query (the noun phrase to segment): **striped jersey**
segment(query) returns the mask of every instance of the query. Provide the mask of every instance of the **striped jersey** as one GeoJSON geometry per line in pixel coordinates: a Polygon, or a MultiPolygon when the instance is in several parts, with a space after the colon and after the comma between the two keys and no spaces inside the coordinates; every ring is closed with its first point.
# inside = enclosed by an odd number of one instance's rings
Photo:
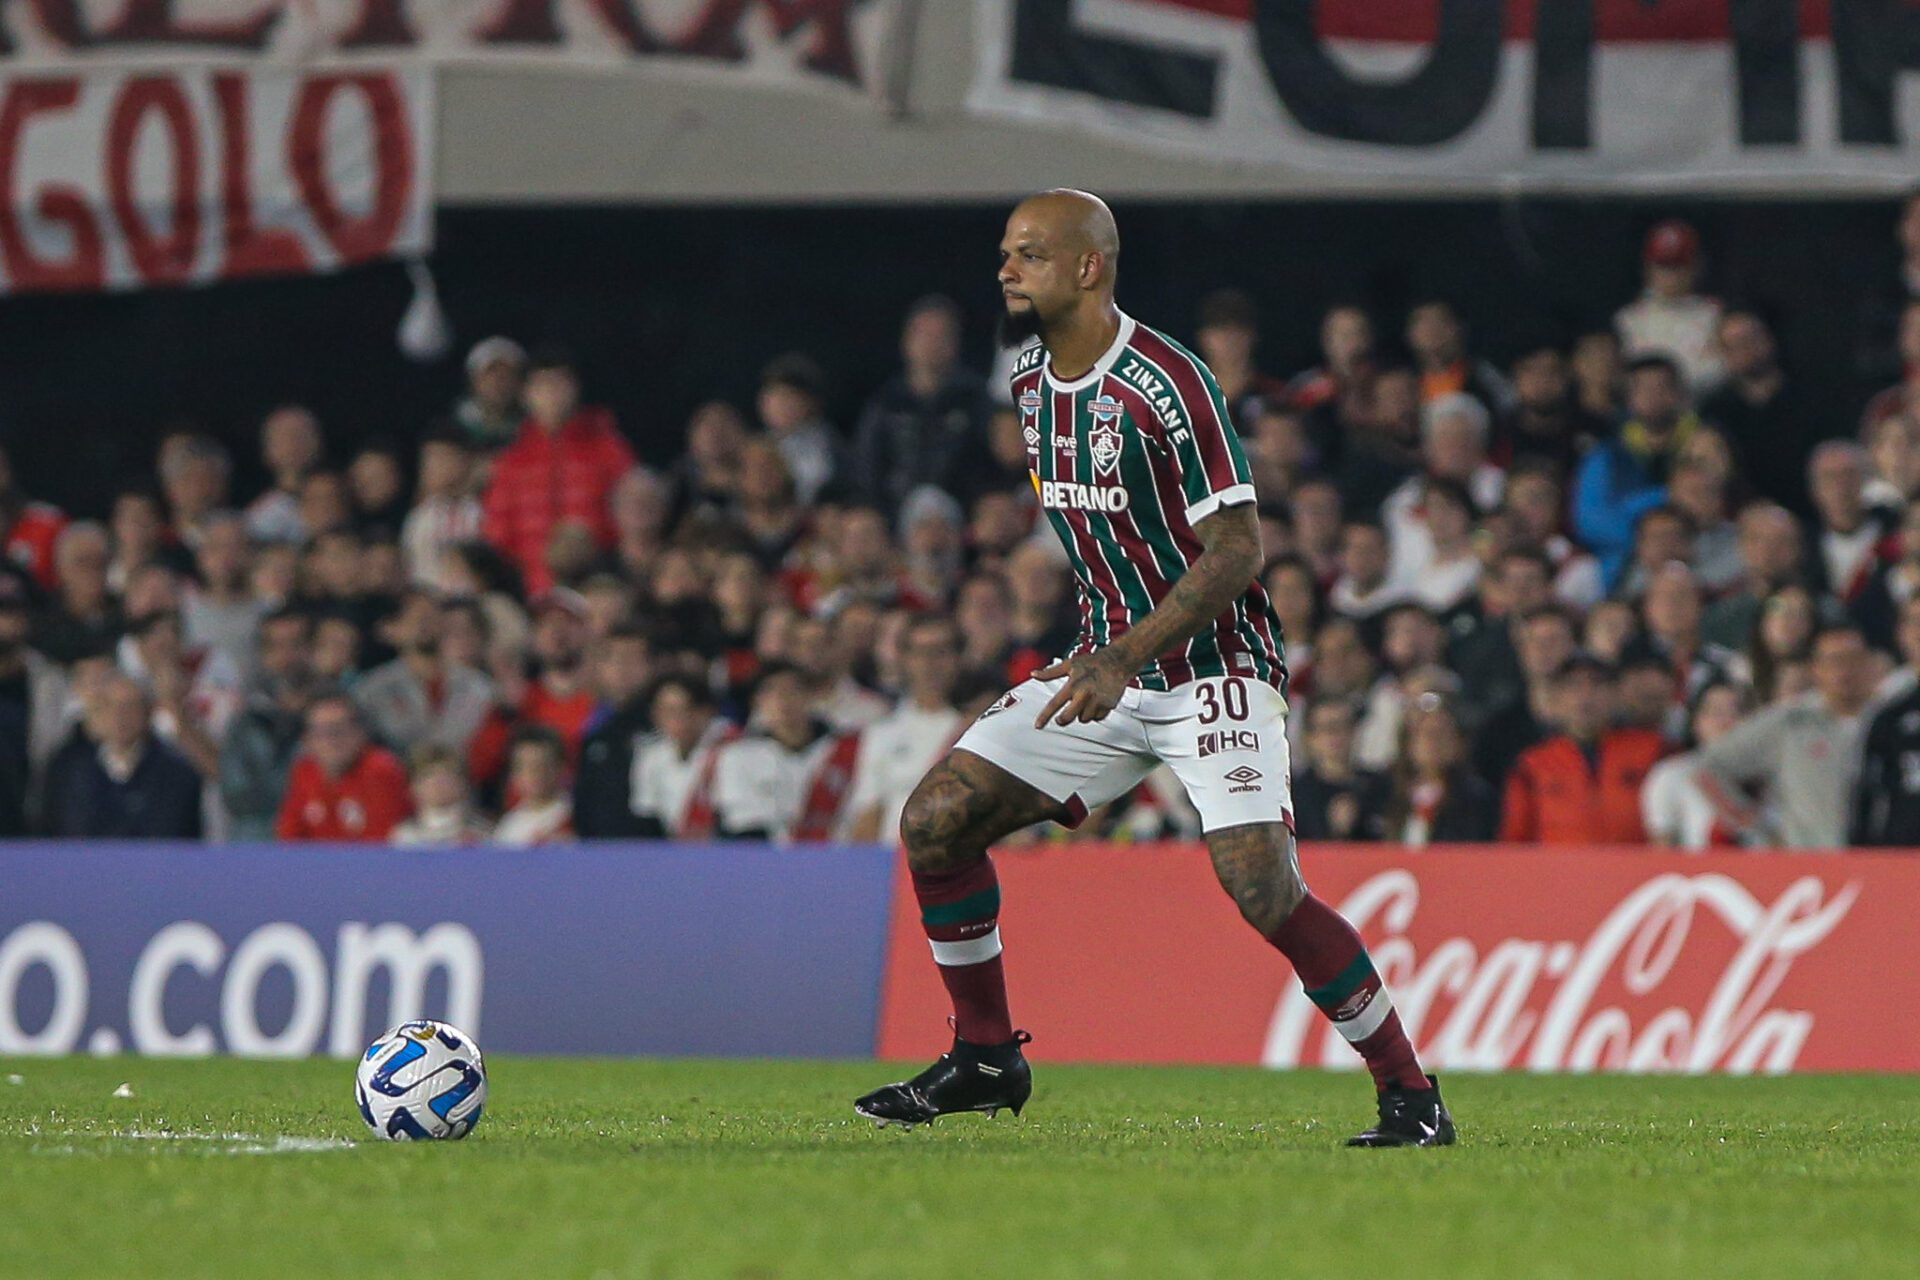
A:
{"type": "MultiPolygon", "coordinates": [[[[1105,647],[1157,606],[1204,549],[1193,526],[1221,506],[1252,502],[1256,498],[1247,463],[1217,381],[1197,357],[1164,335],[1123,315],[1117,338],[1086,375],[1067,383],[1056,378],[1039,343],[1022,352],[1013,369],[1010,388],[1021,418],[1031,474],[1043,511],[1066,547],[1077,581],[1081,628],[1070,657],[1105,647]]],[[[1285,689],[1286,673],[1280,623],[1261,584],[1255,579],[1234,605],[1188,641],[1146,664],[1131,683],[1162,692],[1198,678],[1243,674],[1285,689]]]]}

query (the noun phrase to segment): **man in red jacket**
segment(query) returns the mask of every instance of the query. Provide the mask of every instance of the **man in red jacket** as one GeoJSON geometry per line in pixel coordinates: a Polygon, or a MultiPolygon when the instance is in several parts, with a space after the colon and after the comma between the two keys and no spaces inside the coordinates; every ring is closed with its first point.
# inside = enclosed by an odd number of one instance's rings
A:
{"type": "Polygon", "coordinates": [[[352,700],[340,692],[317,697],[306,712],[305,749],[295,760],[275,828],[280,840],[385,842],[394,827],[411,814],[409,782],[405,768],[391,752],[370,744],[352,700]]]}
{"type": "Polygon", "coordinates": [[[1615,700],[1613,668],[1590,653],[1576,653],[1555,676],[1551,698],[1563,732],[1523,752],[1508,775],[1500,840],[1555,845],[1646,844],[1639,793],[1648,771],[1666,754],[1661,734],[1647,728],[1610,728],[1615,700]]]}
{"type": "Polygon", "coordinates": [[[483,505],[483,532],[486,539],[519,567],[530,595],[545,592],[552,584],[546,561],[546,547],[556,527],[569,522],[585,526],[600,549],[611,549],[618,535],[608,506],[612,489],[636,463],[631,449],[618,432],[611,412],[601,407],[581,407],[579,380],[569,355],[549,347],[534,354],[525,381],[524,398],[530,412],[516,440],[496,460],[483,505]]]}

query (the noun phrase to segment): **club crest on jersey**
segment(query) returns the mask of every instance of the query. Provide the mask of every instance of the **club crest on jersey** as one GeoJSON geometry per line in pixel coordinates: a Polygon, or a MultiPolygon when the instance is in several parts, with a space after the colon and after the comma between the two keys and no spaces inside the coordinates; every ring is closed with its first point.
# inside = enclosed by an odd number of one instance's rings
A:
{"type": "Polygon", "coordinates": [[[1020,396],[1018,402],[1023,424],[1023,438],[1029,452],[1037,452],[1040,438],[1037,422],[1039,413],[1044,403],[1041,395],[1033,391],[1028,391],[1020,396]]]}
{"type": "Polygon", "coordinates": [[[1120,416],[1125,411],[1121,404],[1111,399],[1102,398],[1091,401],[1088,407],[1093,421],[1088,434],[1090,455],[1097,471],[1103,473],[1111,473],[1120,459],[1123,441],[1119,426],[1120,416]]]}

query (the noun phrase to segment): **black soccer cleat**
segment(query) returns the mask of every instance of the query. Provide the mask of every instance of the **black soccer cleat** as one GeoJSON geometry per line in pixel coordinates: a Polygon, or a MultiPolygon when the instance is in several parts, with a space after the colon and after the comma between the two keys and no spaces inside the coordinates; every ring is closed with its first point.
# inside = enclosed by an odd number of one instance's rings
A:
{"type": "Polygon", "coordinates": [[[883,1128],[893,1124],[907,1129],[952,1113],[983,1112],[991,1116],[1004,1107],[1018,1116],[1032,1093],[1031,1069],[1020,1050],[1032,1038],[1023,1030],[1005,1045],[977,1046],[956,1037],[953,1048],[925,1070],[907,1081],[891,1084],[855,1100],[855,1111],[883,1128]]]}
{"type": "Polygon", "coordinates": [[[1375,1126],[1349,1139],[1346,1146],[1364,1148],[1409,1147],[1435,1147],[1455,1144],[1456,1132],[1449,1111],[1441,1098],[1437,1076],[1428,1075],[1432,1087],[1425,1089],[1389,1089],[1379,1093],[1379,1119],[1375,1126]]]}

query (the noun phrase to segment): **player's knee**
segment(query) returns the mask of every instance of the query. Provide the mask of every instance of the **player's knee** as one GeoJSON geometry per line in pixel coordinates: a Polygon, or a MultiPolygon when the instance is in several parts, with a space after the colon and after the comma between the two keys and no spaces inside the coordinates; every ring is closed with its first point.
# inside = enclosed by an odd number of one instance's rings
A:
{"type": "Polygon", "coordinates": [[[963,801],[948,789],[927,784],[934,779],[930,776],[912,793],[902,811],[899,833],[910,867],[917,871],[937,872],[950,870],[978,853],[962,847],[957,837],[966,820],[963,801]]]}

